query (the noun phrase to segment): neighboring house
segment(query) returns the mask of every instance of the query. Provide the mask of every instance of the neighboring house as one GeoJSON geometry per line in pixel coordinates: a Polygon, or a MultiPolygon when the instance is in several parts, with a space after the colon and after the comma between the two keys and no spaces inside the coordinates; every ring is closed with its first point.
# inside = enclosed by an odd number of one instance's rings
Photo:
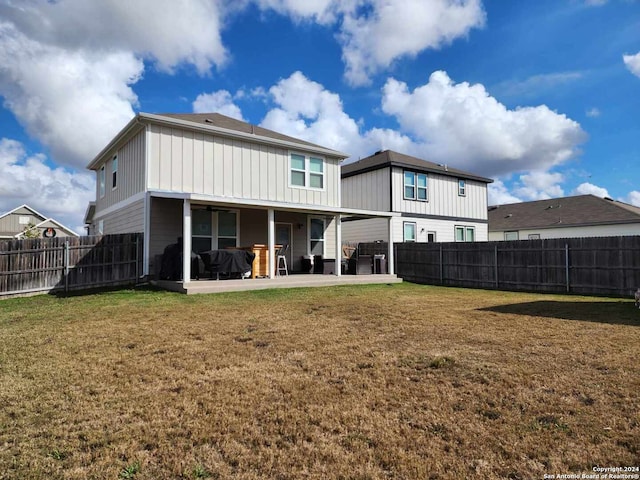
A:
{"type": "Polygon", "coordinates": [[[592,195],[575,196],[494,206],[489,207],[489,240],[515,240],[559,238],[640,235],[640,208],[608,198],[603,198],[592,195]]]}
{"type": "Polygon", "coordinates": [[[385,150],[353,163],[342,165],[342,199],[344,207],[390,212],[394,213],[390,235],[383,218],[345,220],[343,227],[343,240],[353,242],[382,240],[387,242],[392,236],[392,242],[428,242],[487,241],[487,185],[491,179],[392,151],[385,150]]]}
{"type": "Polygon", "coordinates": [[[10,211],[0,215],[0,239],[19,239],[24,237],[25,229],[30,225],[32,226],[31,230],[39,230],[39,236],[44,238],[57,237],[79,236],[75,232],[52,218],[48,218],[27,205],[22,205],[10,211]]]}
{"type": "MultiPolygon", "coordinates": [[[[274,276],[274,244],[289,244],[288,263],[290,270],[301,270],[304,255],[320,255],[330,259],[341,258],[341,218],[347,215],[377,213],[342,209],[340,193],[340,161],[349,155],[218,114],[140,114],[130,121],[87,167],[97,174],[96,201],[88,206],[85,220],[91,233],[100,234],[144,232],[144,275],[155,271],[154,258],[179,237],[184,237],[184,253],[263,244],[269,247],[270,277],[274,276]]],[[[190,262],[184,262],[183,278],[190,278],[190,262]]],[[[378,213],[389,218],[390,213],[378,213]]]]}

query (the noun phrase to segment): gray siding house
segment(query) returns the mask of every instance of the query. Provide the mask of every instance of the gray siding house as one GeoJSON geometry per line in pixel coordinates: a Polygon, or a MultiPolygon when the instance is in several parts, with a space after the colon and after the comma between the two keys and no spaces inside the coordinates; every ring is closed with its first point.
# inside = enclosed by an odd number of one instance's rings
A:
{"type": "MultiPolygon", "coordinates": [[[[300,270],[303,255],[316,255],[339,260],[342,254],[341,221],[343,216],[362,215],[381,216],[389,225],[390,214],[345,209],[341,206],[340,161],[349,155],[218,114],[155,114],[139,113],[87,166],[97,174],[96,200],[89,205],[85,219],[89,231],[99,234],[144,232],[144,275],[154,271],[154,258],[179,237],[184,237],[184,253],[261,244],[268,245],[270,276],[274,276],[274,244],[289,244],[288,265],[291,270],[300,270]]],[[[190,278],[189,262],[184,262],[184,278],[190,278]]]]}
{"type": "Polygon", "coordinates": [[[17,239],[24,238],[25,229],[30,225],[32,226],[31,230],[38,230],[39,236],[45,238],[58,237],[79,236],[74,231],[52,218],[48,218],[27,205],[22,205],[12,210],[0,215],[0,239],[17,239]]]}
{"type": "Polygon", "coordinates": [[[487,184],[494,180],[389,150],[385,150],[353,163],[342,165],[342,199],[344,207],[390,212],[394,213],[390,232],[384,220],[379,218],[361,219],[354,217],[343,223],[343,237],[345,241],[356,242],[379,240],[397,242],[425,242],[484,241],[488,240],[487,195],[487,184]]]}
{"type": "Polygon", "coordinates": [[[575,196],[519,203],[499,205],[489,207],[489,240],[514,240],[591,237],[640,235],[640,208],[608,198],[603,198],[592,195],[575,196]]]}

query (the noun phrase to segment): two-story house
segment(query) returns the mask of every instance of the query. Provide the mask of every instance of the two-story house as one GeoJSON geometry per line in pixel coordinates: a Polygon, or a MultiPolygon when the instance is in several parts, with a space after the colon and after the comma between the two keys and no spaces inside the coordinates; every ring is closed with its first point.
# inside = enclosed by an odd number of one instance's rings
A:
{"type": "Polygon", "coordinates": [[[77,237],[78,234],[54,219],[44,215],[27,205],[24,204],[0,215],[0,239],[18,239],[25,238],[30,233],[37,233],[37,236],[44,238],[63,237],[77,237]]]}
{"type": "Polygon", "coordinates": [[[342,232],[344,241],[355,242],[369,241],[416,242],[487,241],[488,237],[487,185],[494,180],[467,172],[392,151],[385,150],[355,162],[342,166],[342,203],[344,207],[395,213],[389,229],[382,218],[353,218],[345,219],[342,232]]]}
{"type": "MultiPolygon", "coordinates": [[[[196,252],[257,244],[267,244],[269,255],[269,277],[275,277],[275,244],[288,244],[288,264],[291,271],[300,270],[303,256],[319,255],[339,262],[342,255],[341,219],[350,215],[376,215],[389,225],[392,215],[387,212],[369,212],[343,208],[341,204],[340,161],[349,155],[218,114],[156,114],[138,113],[93,160],[88,167],[97,174],[96,200],[89,206],[85,220],[91,232],[97,234],[144,232],[144,275],[154,271],[154,258],[179,237],[183,238],[183,252],[186,259],[192,250],[196,252]]],[[[183,262],[183,278],[190,279],[190,262],[183,262]]],[[[340,275],[340,267],[334,273],[340,275]]]]}

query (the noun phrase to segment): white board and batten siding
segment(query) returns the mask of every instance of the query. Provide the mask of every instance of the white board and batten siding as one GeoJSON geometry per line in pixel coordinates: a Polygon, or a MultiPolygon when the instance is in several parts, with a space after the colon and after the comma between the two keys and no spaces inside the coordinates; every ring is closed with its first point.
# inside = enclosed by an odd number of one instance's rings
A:
{"type": "MultiPolygon", "coordinates": [[[[145,132],[143,129],[117,149],[104,156],[105,160],[105,194],[101,198],[99,181],[96,182],[96,214],[107,208],[111,207],[145,190],[145,132]],[[113,158],[116,154],[118,159],[117,184],[116,188],[112,188],[113,158]]],[[[95,174],[99,180],[99,167],[95,174]]]]}
{"type": "Polygon", "coordinates": [[[477,181],[466,179],[466,192],[465,196],[458,195],[458,178],[430,173],[427,176],[428,201],[404,200],[404,169],[395,166],[392,171],[393,193],[394,191],[392,211],[419,214],[434,215],[446,217],[468,218],[482,220],[487,220],[488,216],[487,203],[487,188],[485,183],[477,181]]]}
{"type": "Polygon", "coordinates": [[[342,206],[348,208],[382,211],[391,211],[390,176],[390,167],[380,169],[367,172],[342,179],[342,206]]]}
{"type": "MultiPolygon", "coordinates": [[[[621,236],[627,236],[640,235],[640,223],[632,223],[628,224],[598,225],[555,228],[530,229],[518,231],[518,240],[525,240],[529,239],[529,235],[539,235],[539,239],[571,238],[621,236]]],[[[489,233],[489,240],[494,241],[498,241],[505,240],[505,231],[493,231],[489,233]]]]}
{"type": "Polygon", "coordinates": [[[292,150],[176,128],[154,125],[150,125],[149,189],[174,192],[185,192],[224,197],[311,205],[340,207],[340,202],[338,185],[340,172],[338,158],[325,158],[324,189],[310,189],[291,187],[289,183],[289,153],[308,153],[303,150],[292,150]]]}
{"type": "Polygon", "coordinates": [[[488,241],[488,227],[486,223],[476,222],[465,220],[446,220],[426,218],[406,217],[394,217],[393,222],[394,222],[393,229],[394,242],[404,242],[404,222],[411,222],[416,224],[416,242],[427,242],[429,232],[435,232],[435,242],[455,242],[455,227],[472,227],[474,230],[474,241],[488,241]]]}

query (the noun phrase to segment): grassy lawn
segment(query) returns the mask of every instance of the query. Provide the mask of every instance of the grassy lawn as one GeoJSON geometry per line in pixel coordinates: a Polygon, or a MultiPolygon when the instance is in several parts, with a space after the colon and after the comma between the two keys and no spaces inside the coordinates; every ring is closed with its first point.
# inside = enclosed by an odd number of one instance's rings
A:
{"type": "Polygon", "coordinates": [[[640,451],[640,312],[627,300],[450,289],[403,284],[391,286],[353,286],[192,296],[150,291],[130,291],[61,298],[46,296],[0,301],[0,479],[168,479],[185,478],[354,479],[543,478],[543,474],[590,473],[593,466],[638,466],[640,451]]]}

